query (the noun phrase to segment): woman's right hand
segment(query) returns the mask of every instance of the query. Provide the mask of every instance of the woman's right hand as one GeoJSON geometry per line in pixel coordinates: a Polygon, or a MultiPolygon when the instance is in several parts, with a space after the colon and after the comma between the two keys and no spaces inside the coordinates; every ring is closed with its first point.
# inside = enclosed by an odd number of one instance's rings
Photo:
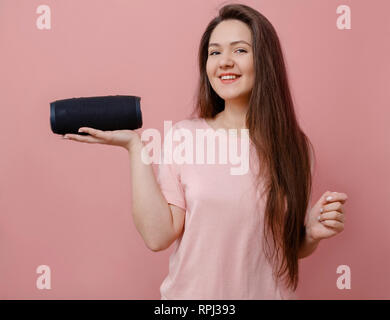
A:
{"type": "Polygon", "coordinates": [[[98,143],[103,144],[114,145],[122,147],[129,151],[132,145],[140,140],[139,134],[133,130],[124,130],[104,131],[87,127],[81,127],[78,132],[84,132],[90,135],[69,134],[65,134],[63,138],[76,141],[88,143],[98,143]]]}

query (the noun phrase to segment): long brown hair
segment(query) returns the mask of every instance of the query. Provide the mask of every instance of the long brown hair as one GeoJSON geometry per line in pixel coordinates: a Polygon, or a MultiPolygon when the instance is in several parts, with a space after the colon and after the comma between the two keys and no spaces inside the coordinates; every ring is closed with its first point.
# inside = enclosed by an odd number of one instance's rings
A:
{"type": "Polygon", "coordinates": [[[297,120],[289,87],[287,74],[282,51],[278,36],[274,28],[267,18],[257,11],[243,4],[229,4],[222,7],[219,11],[219,15],[209,23],[201,39],[198,53],[200,77],[196,94],[196,99],[194,113],[201,118],[212,118],[225,108],[224,100],[218,96],[211,86],[206,73],[206,64],[208,56],[208,45],[211,33],[220,22],[229,19],[236,19],[246,23],[252,32],[255,79],[249,102],[249,107],[246,116],[246,125],[249,130],[250,138],[256,149],[257,156],[261,164],[260,169],[256,176],[257,188],[263,179],[267,200],[265,209],[263,234],[267,244],[266,256],[274,262],[277,277],[287,279],[286,284],[295,291],[298,284],[298,256],[299,250],[305,238],[305,217],[310,201],[312,181],[311,170],[311,159],[314,154],[314,149],[310,141],[300,128],[297,120]],[[273,246],[271,251],[268,239],[270,231],[272,235],[273,246]]]}

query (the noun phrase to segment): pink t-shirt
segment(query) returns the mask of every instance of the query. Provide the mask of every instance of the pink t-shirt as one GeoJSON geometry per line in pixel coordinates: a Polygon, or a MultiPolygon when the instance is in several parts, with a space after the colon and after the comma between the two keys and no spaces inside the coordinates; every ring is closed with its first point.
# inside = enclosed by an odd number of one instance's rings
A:
{"type": "MultiPolygon", "coordinates": [[[[185,163],[159,164],[157,180],[168,203],[185,209],[185,219],[184,232],[174,243],[174,250],[169,259],[169,272],[160,287],[161,299],[178,300],[195,299],[214,300],[233,299],[241,300],[258,299],[296,299],[295,293],[273,278],[272,267],[266,259],[262,249],[265,197],[259,196],[260,192],[255,190],[253,168],[258,162],[254,152],[255,148],[250,141],[249,168],[248,174],[232,175],[230,169],[239,165],[228,162],[222,165],[218,161],[219,140],[215,139],[216,163],[191,164],[185,163]],[[256,201],[259,197],[258,205],[256,208],[256,201]]],[[[195,159],[196,150],[195,145],[196,129],[207,129],[216,132],[203,118],[181,120],[172,126],[172,132],[185,128],[191,131],[194,138],[193,159],[195,159]]],[[[173,142],[173,148],[185,140],[184,136],[180,142],[173,142]]],[[[241,137],[236,137],[239,151],[241,137]]],[[[204,150],[207,155],[206,142],[204,150]]]]}

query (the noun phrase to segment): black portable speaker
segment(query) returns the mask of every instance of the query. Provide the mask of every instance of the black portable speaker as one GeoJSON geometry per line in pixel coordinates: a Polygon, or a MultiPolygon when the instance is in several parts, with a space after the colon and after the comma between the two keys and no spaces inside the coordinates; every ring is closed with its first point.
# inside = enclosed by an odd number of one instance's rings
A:
{"type": "Polygon", "coordinates": [[[140,105],[140,97],[134,96],[118,95],[114,96],[82,97],[59,100],[50,103],[50,118],[51,128],[54,133],[61,134],[74,133],[82,135],[88,135],[88,133],[79,133],[78,130],[81,127],[89,127],[105,131],[108,130],[120,130],[127,129],[134,130],[142,127],[142,115],[140,105]]]}

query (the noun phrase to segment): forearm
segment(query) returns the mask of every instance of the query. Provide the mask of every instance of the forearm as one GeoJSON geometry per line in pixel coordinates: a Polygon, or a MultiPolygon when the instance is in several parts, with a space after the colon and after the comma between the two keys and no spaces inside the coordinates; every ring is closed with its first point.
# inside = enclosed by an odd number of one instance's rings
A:
{"type": "Polygon", "coordinates": [[[153,250],[159,250],[160,244],[171,238],[173,233],[172,216],[167,202],[164,197],[156,180],[151,164],[145,164],[141,158],[141,152],[144,145],[139,141],[132,146],[129,151],[131,179],[132,195],[132,213],[134,222],[137,229],[143,238],[148,247],[153,250]]]}
{"type": "Polygon", "coordinates": [[[312,254],[316,249],[320,241],[321,240],[315,240],[311,239],[306,233],[304,242],[303,242],[298,254],[298,258],[301,259],[306,257],[312,254]]]}

